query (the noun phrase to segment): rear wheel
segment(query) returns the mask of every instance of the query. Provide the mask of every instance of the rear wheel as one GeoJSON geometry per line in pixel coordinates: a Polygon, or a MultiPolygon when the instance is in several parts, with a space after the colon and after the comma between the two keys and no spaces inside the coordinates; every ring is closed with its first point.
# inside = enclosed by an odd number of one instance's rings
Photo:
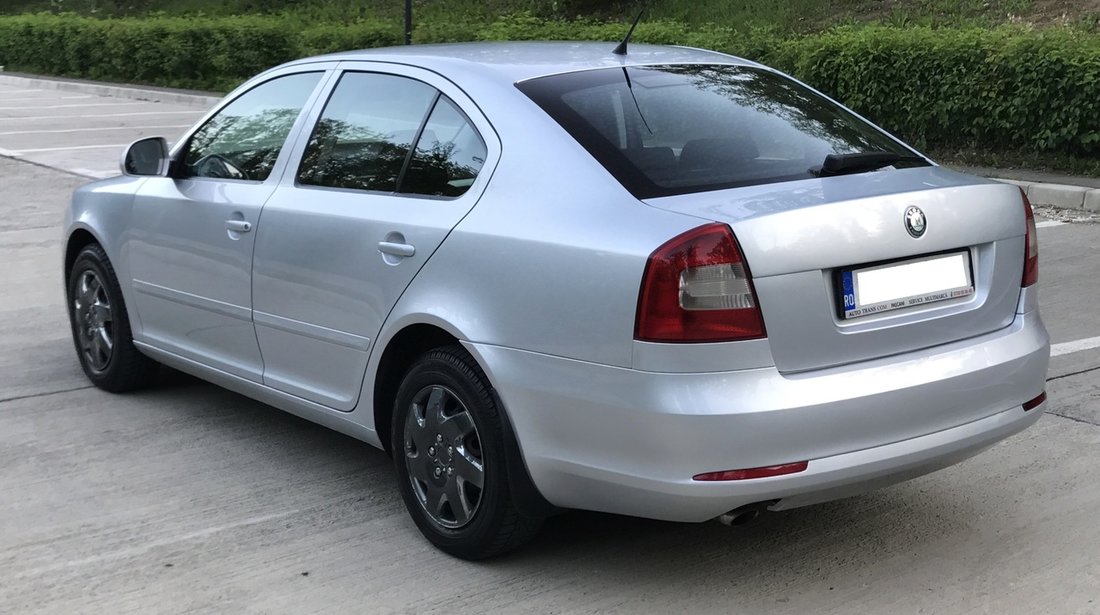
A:
{"type": "Polygon", "coordinates": [[[430,542],[447,553],[465,559],[479,559],[501,554],[527,543],[537,532],[543,520],[524,516],[516,508],[509,486],[509,472],[517,470],[506,465],[503,418],[486,379],[471,356],[458,345],[430,351],[418,359],[407,373],[398,391],[395,404],[391,440],[401,493],[409,511],[419,529],[430,542]]]}
{"type": "Polygon", "coordinates": [[[90,244],[77,255],[69,276],[67,288],[68,309],[74,344],[83,372],[97,387],[114,392],[121,392],[146,386],[155,380],[158,364],[138,351],[134,346],[126,309],[114,270],[99,244],[90,244]]]}

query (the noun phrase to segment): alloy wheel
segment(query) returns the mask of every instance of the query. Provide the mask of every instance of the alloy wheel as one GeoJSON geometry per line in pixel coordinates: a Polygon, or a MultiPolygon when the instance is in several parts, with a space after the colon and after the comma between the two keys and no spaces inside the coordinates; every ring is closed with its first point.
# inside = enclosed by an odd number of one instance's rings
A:
{"type": "Polygon", "coordinates": [[[405,463],[415,496],[423,509],[434,522],[447,529],[458,529],[468,524],[473,518],[481,503],[485,479],[485,467],[480,438],[471,414],[460,398],[451,389],[438,385],[423,387],[414,397],[407,416],[404,432],[404,447],[405,463]]]}
{"type": "Polygon", "coordinates": [[[110,300],[105,287],[97,274],[91,270],[86,270],[78,277],[73,299],[74,320],[82,355],[90,368],[98,373],[104,371],[111,361],[114,345],[114,324],[110,300]]]}

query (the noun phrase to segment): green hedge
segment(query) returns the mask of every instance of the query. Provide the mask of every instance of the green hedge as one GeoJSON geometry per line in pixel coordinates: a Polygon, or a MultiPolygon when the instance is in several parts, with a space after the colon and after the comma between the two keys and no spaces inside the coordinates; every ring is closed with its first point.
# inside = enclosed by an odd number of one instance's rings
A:
{"type": "Polygon", "coordinates": [[[0,16],[0,61],[7,69],[46,74],[201,89],[225,90],[263,69],[300,56],[299,34],[290,24],[279,20],[249,18],[197,19],[165,18],[103,20],[66,15],[40,15],[0,16]]]}
{"type": "Polygon", "coordinates": [[[846,29],[787,43],[770,58],[775,63],[919,145],[979,145],[986,148],[1027,148],[1039,151],[1056,151],[1080,155],[1100,155],[1100,36],[1083,34],[1066,29],[1034,31],[1007,28],[990,30],[903,29],[874,27],[859,29],[846,29]]]}
{"type": "MultiPolygon", "coordinates": [[[[1081,156],[1100,156],[1100,36],[1063,29],[1036,31],[1006,27],[992,30],[870,27],[851,27],[789,40],[767,31],[744,31],[720,26],[690,27],[677,21],[642,22],[634,37],[639,42],[678,44],[722,50],[780,68],[839,99],[917,146],[1054,151],[1081,156]]],[[[302,24],[286,17],[95,19],[75,15],[40,15],[0,17],[0,61],[8,70],[223,91],[265,68],[298,57],[348,49],[394,45],[402,42],[401,24],[366,21],[344,24],[302,24]]],[[[420,23],[414,36],[417,43],[481,40],[570,39],[579,40],[618,40],[625,25],[578,21],[549,21],[523,14],[503,17],[489,24],[420,23]]]]}

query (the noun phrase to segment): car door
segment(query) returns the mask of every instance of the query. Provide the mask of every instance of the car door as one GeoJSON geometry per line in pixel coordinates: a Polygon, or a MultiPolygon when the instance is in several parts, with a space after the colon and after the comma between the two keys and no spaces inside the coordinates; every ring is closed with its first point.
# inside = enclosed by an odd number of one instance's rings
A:
{"type": "Polygon", "coordinates": [[[256,330],[265,365],[264,384],[339,410],[352,410],[357,402],[371,344],[391,308],[425,262],[477,200],[499,154],[499,143],[487,122],[458,88],[435,74],[407,67],[356,64],[360,69],[343,71],[323,109],[318,109],[309,138],[301,140],[298,169],[288,173],[264,209],[254,260],[253,291],[256,330]]]}
{"type": "Polygon", "coordinates": [[[262,362],[252,321],[251,304],[251,268],[255,236],[262,206],[275,189],[287,159],[286,143],[303,124],[302,113],[316,96],[327,71],[312,64],[307,68],[283,70],[235,97],[211,115],[174,150],[169,176],[149,178],[136,192],[126,250],[142,341],[244,378],[261,381],[262,362]]]}

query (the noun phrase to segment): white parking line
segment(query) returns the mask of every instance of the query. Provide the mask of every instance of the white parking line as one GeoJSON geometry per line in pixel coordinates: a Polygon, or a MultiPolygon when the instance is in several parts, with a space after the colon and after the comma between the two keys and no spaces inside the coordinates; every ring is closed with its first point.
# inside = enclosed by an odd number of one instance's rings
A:
{"type": "Polygon", "coordinates": [[[195,111],[153,111],[151,112],[137,112],[106,114],[66,115],[42,116],[14,117],[0,117],[0,121],[18,121],[49,120],[58,121],[62,120],[81,119],[108,117],[124,117],[154,115],[163,115],[186,114],[197,116],[202,114],[195,111]]]}
{"type": "Polygon", "coordinates": [[[94,98],[96,96],[90,95],[62,96],[58,97],[50,96],[37,96],[15,97],[6,97],[2,96],[3,92],[0,92],[0,102],[5,102],[31,100],[70,100],[94,98]]]}
{"type": "Polygon", "coordinates": [[[89,132],[112,130],[150,130],[186,128],[191,125],[166,125],[164,126],[121,126],[101,127],[45,130],[31,130],[9,131],[0,132],[0,136],[15,135],[40,134],[53,134],[66,133],[89,132]]]}
{"type": "Polygon", "coordinates": [[[1056,220],[1044,220],[1036,224],[1036,228],[1043,228],[1054,227],[1064,225],[1068,223],[1062,221],[1056,220]]]}
{"type": "MultiPolygon", "coordinates": [[[[93,107],[106,107],[136,105],[147,105],[151,103],[144,101],[126,101],[128,102],[118,101],[120,102],[96,103],[68,104],[54,105],[13,106],[7,107],[0,107],[0,110],[46,109],[80,108],[93,107]]],[[[1,99],[0,102],[6,102],[1,99]]]]}
{"type": "Polygon", "coordinates": [[[77,168],[71,169],[72,172],[89,178],[98,179],[113,177],[120,175],[120,171],[116,170],[110,171],[96,170],[79,167],[77,168]]]}
{"type": "Polygon", "coordinates": [[[1100,336],[1096,337],[1088,338],[1052,345],[1051,348],[1051,356],[1053,357],[1091,349],[1100,347],[1100,336]]]}
{"type": "Polygon", "coordinates": [[[60,151],[85,150],[96,149],[108,149],[125,147],[128,144],[106,144],[104,145],[68,146],[66,147],[41,148],[29,149],[20,150],[22,154],[31,153],[55,152],[60,151]]]}
{"type": "Polygon", "coordinates": [[[0,148],[0,157],[6,157],[13,158],[22,156],[21,152],[0,148]]]}

